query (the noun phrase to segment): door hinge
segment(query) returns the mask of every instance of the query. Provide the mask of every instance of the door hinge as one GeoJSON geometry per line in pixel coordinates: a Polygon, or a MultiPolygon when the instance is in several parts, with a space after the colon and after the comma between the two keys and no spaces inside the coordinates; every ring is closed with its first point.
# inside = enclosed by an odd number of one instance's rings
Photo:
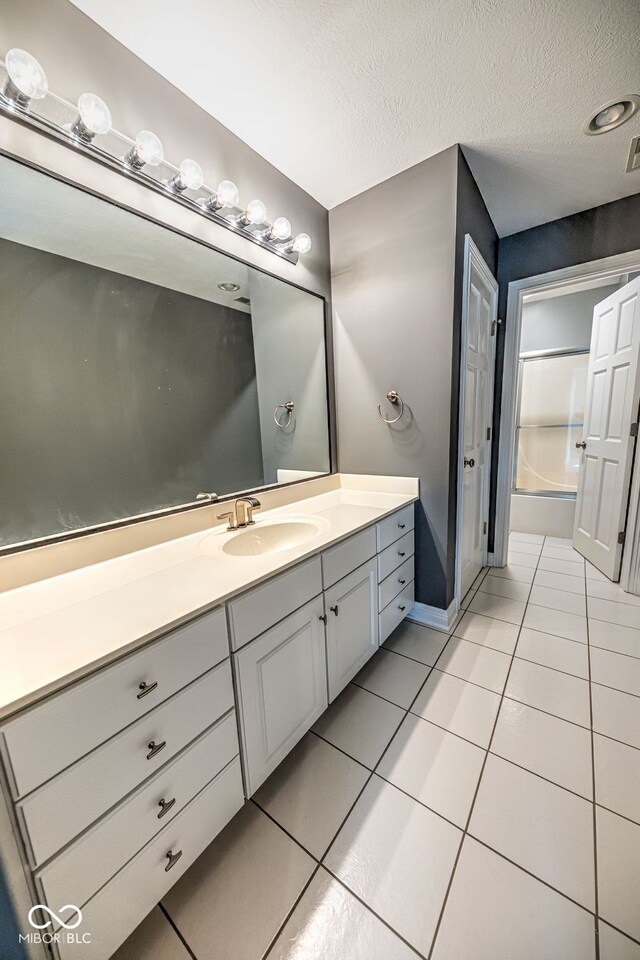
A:
{"type": "Polygon", "coordinates": [[[497,322],[498,321],[494,320],[491,322],[491,326],[490,335],[491,337],[495,336],[497,331],[497,322]]]}
{"type": "Polygon", "coordinates": [[[486,534],[487,532],[487,521],[484,521],[483,524],[483,534],[486,534]]]}
{"type": "Polygon", "coordinates": [[[633,437],[637,437],[638,435],[638,430],[639,426],[638,422],[634,422],[631,424],[630,431],[630,436],[633,437]]]}
{"type": "Polygon", "coordinates": [[[617,539],[618,544],[623,545],[625,541],[625,533],[624,531],[620,531],[618,535],[618,541],[617,539]]]}
{"type": "Polygon", "coordinates": [[[486,439],[489,440],[491,439],[491,427],[487,427],[486,434],[486,439]]]}

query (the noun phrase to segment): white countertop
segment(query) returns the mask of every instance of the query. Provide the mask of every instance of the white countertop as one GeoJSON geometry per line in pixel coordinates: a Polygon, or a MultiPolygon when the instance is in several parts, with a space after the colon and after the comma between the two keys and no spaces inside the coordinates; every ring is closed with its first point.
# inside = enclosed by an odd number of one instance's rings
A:
{"type": "Polygon", "coordinates": [[[398,479],[398,492],[389,492],[394,483],[387,477],[382,485],[371,478],[372,489],[341,488],[256,514],[254,531],[279,520],[314,518],[319,530],[313,538],[292,548],[255,556],[231,556],[222,549],[236,533],[228,533],[225,527],[218,526],[0,594],[0,720],[8,716],[155,637],[302,561],[417,499],[418,492],[407,493],[407,478],[398,479]]]}

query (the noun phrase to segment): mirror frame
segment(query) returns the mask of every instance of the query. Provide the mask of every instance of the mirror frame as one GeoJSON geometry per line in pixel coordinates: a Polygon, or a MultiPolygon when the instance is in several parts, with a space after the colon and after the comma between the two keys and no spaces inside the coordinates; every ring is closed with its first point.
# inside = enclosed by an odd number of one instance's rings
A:
{"type": "MultiPolygon", "coordinates": [[[[336,413],[333,368],[334,351],[332,325],[328,298],[280,276],[232,253],[219,246],[192,235],[160,219],[127,204],[121,203],[93,189],[12,152],[0,146],[0,156],[20,164],[71,187],[185,238],[318,299],[322,303],[325,352],[325,376],[329,457],[329,471],[317,474],[317,478],[331,476],[337,472],[336,413]]],[[[217,504],[228,503],[243,495],[263,491],[277,490],[306,483],[316,478],[309,477],[303,479],[254,487],[223,495],[217,500],[194,501],[137,515],[47,536],[6,546],[0,546],[0,558],[30,550],[141,523],[155,519],[193,511],[217,504]]]]}

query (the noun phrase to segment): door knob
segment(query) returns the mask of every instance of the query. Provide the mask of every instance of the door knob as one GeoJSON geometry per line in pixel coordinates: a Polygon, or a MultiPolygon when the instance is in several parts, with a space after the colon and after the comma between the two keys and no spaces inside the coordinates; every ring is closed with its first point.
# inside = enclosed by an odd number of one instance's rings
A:
{"type": "Polygon", "coordinates": [[[467,467],[467,466],[473,468],[475,465],[475,461],[473,458],[469,459],[468,460],[465,456],[464,461],[464,466],[467,467]]]}
{"type": "Polygon", "coordinates": [[[587,447],[586,441],[579,441],[575,443],[575,447],[578,449],[583,449],[583,450],[587,447]]]}

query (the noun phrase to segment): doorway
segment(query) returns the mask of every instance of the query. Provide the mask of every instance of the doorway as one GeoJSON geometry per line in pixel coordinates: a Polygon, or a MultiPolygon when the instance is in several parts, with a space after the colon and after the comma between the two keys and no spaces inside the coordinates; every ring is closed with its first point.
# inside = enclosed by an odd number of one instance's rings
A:
{"type": "Polygon", "coordinates": [[[635,293],[627,284],[640,268],[640,251],[510,283],[505,341],[494,551],[489,561],[500,567],[507,561],[508,532],[514,530],[572,539],[576,526],[576,548],[609,577],[617,580],[620,574],[619,513],[626,514],[634,444],[619,435],[614,459],[612,442],[600,451],[597,438],[603,422],[629,415],[628,428],[638,414],[629,377],[635,377],[636,362],[628,366],[616,352],[618,340],[627,360],[636,347],[632,329],[640,326],[640,311],[634,324],[631,318],[635,293]],[[600,366],[593,364],[594,355],[601,355],[600,366]],[[614,525],[617,546],[610,542],[614,525]],[[616,379],[617,389],[612,393],[611,380],[616,379]],[[587,457],[584,443],[592,450],[587,457]]]}

